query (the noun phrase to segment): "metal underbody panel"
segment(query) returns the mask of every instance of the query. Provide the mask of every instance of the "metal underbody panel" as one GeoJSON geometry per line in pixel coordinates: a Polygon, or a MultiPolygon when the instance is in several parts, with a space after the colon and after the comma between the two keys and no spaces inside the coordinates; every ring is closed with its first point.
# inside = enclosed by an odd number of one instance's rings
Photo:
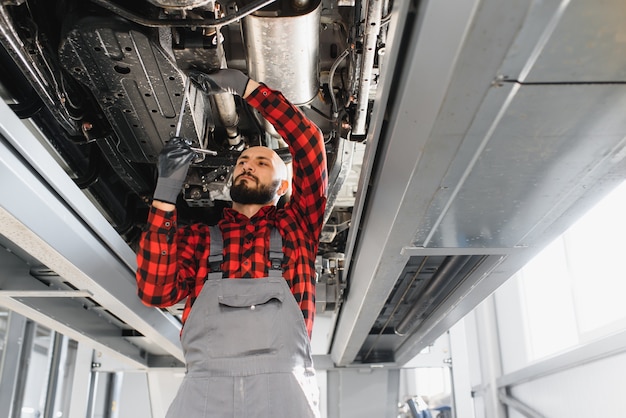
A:
{"type": "MultiPolygon", "coordinates": [[[[114,129],[122,134],[126,141],[120,148],[120,153],[132,162],[154,162],[164,143],[174,134],[184,92],[184,79],[169,55],[135,26],[127,22],[95,17],[87,16],[77,21],[60,48],[60,57],[63,66],[92,91],[114,129]]],[[[180,135],[197,141],[189,105],[183,119],[180,135]]]]}

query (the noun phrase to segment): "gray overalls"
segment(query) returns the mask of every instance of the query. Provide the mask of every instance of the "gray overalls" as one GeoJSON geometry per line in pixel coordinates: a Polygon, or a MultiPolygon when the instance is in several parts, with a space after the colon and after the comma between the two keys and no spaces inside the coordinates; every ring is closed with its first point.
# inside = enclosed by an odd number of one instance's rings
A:
{"type": "MultiPolygon", "coordinates": [[[[183,329],[181,340],[186,362],[187,372],[165,418],[239,418],[243,417],[286,418],[319,417],[318,392],[310,349],[310,343],[301,312],[282,274],[282,240],[277,230],[272,227],[270,255],[273,267],[267,278],[253,279],[222,279],[222,273],[213,269],[194,303],[183,329]]],[[[219,228],[211,227],[211,257],[209,261],[212,266],[221,264],[223,243],[219,228]]]]}

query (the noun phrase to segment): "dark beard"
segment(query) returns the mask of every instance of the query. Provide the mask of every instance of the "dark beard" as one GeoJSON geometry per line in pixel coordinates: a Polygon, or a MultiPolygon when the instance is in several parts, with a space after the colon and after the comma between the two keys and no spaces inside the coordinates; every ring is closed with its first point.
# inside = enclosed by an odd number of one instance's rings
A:
{"type": "Polygon", "coordinates": [[[276,180],[269,185],[259,185],[257,188],[253,189],[247,186],[245,181],[237,184],[233,184],[230,189],[230,194],[232,201],[241,204],[265,204],[269,203],[273,200],[280,185],[280,181],[276,180]]]}

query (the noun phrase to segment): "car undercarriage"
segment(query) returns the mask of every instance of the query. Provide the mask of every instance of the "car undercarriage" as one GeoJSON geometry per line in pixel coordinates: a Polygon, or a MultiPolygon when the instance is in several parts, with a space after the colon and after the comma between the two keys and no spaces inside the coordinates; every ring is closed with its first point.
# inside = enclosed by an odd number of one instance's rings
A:
{"type": "MultiPolygon", "coordinates": [[[[180,224],[195,222],[216,223],[224,207],[230,205],[228,187],[234,161],[247,146],[262,145],[274,148],[287,163],[292,159],[285,142],[264,118],[237,96],[226,93],[207,96],[185,81],[189,70],[208,72],[223,68],[235,68],[281,92],[321,128],[325,142],[329,174],[328,202],[318,259],[320,279],[337,276],[332,267],[342,264],[358,175],[358,148],[364,144],[384,46],[389,3],[377,1],[313,0],[272,1],[158,0],[127,2],[108,0],[15,0],[0,4],[0,79],[13,111],[22,119],[31,119],[70,177],[94,203],[124,240],[134,249],[144,224],[156,181],[156,160],[163,145],[178,133],[202,151],[192,164],[177,204],[180,224]]],[[[341,293],[341,283],[335,283],[326,308],[335,308],[341,293]]]]}
{"type": "Polygon", "coordinates": [[[179,133],[207,152],[194,161],[181,195],[182,222],[215,220],[228,200],[227,185],[233,163],[244,147],[261,144],[275,149],[287,162],[291,159],[285,143],[272,126],[239,98],[227,93],[208,97],[186,83],[186,71],[192,69],[209,72],[222,68],[236,68],[278,90],[307,114],[323,130],[330,174],[329,202],[326,220],[333,217],[322,244],[326,251],[342,251],[340,233],[347,220],[346,207],[335,207],[335,201],[350,168],[351,153],[343,143],[365,139],[370,92],[375,89],[378,54],[384,52],[379,28],[384,23],[381,6],[376,16],[363,17],[359,8],[348,2],[293,1],[287,2],[257,1],[243,4],[208,1],[150,1],[124,5],[108,0],[86,1],[17,1],[2,6],[2,80],[15,102],[10,106],[22,118],[34,119],[68,168],[76,183],[96,202],[119,233],[131,243],[137,239],[155,183],[155,163],[160,149],[175,134],[180,115],[179,133]]]}

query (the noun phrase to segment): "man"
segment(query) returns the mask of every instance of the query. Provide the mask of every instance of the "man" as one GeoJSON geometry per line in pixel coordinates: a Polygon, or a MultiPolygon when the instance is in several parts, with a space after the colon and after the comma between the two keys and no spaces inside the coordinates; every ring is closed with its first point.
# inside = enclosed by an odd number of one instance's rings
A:
{"type": "Polygon", "coordinates": [[[310,340],[315,310],[315,261],[326,201],[327,175],[323,139],[318,128],[281,94],[247,77],[240,71],[229,69],[209,75],[198,72],[189,75],[194,85],[208,94],[228,92],[240,95],[272,124],[289,145],[293,158],[293,181],[291,198],[282,209],[277,209],[276,204],[289,188],[285,163],[273,150],[263,147],[252,147],[242,151],[234,169],[231,190],[232,208],[224,209],[224,218],[218,223],[221,236],[213,237],[223,247],[221,269],[224,277],[250,280],[222,280],[211,259],[211,230],[207,225],[197,224],[177,229],[175,202],[194,154],[183,140],[174,137],[164,148],[159,158],[159,175],[147,227],[140,242],[137,276],[138,294],[142,301],[151,306],[168,307],[186,298],[181,337],[187,368],[187,374],[167,414],[167,418],[182,417],[318,417],[317,391],[310,351],[310,340]],[[276,242],[277,230],[282,240],[282,265],[277,265],[269,258],[270,244],[276,242]],[[268,277],[278,266],[278,277],[268,277]]]}

